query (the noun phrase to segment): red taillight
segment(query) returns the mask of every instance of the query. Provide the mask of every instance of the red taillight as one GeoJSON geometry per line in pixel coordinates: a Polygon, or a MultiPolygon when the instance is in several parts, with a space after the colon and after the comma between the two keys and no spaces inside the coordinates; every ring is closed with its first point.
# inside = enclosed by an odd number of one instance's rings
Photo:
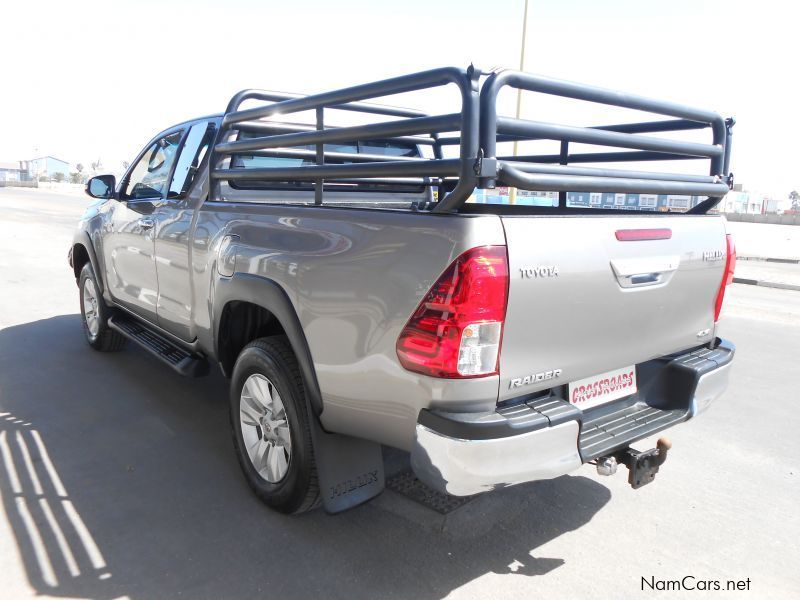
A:
{"type": "Polygon", "coordinates": [[[399,360],[406,369],[434,377],[451,378],[477,377],[497,374],[502,328],[506,310],[509,280],[506,246],[486,246],[472,249],[462,254],[445,270],[426,295],[400,334],[396,347],[399,360]]]}
{"type": "Polygon", "coordinates": [[[735,247],[731,234],[726,234],[726,258],[725,269],[717,296],[715,305],[714,320],[716,323],[719,319],[725,294],[726,287],[733,282],[734,273],[736,261],[736,254],[735,247]]]}

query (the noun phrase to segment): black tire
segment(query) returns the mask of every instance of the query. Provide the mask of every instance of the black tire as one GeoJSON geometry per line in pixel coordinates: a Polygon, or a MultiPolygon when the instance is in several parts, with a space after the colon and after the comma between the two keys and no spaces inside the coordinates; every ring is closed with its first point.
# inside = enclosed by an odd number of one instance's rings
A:
{"type": "Polygon", "coordinates": [[[87,342],[93,349],[104,352],[115,352],[120,350],[125,346],[126,338],[116,331],[110,328],[107,323],[111,312],[99,292],[99,285],[90,263],[87,262],[82,268],[78,283],[82,325],[87,342]],[[93,333],[87,321],[84,298],[86,285],[92,286],[96,300],[95,308],[97,315],[97,330],[93,333]]]}
{"type": "Polygon", "coordinates": [[[244,347],[235,364],[231,383],[230,418],[233,441],[238,461],[248,483],[260,500],[273,509],[288,514],[299,514],[312,509],[319,504],[320,495],[308,413],[303,383],[298,363],[285,336],[274,336],[257,339],[244,347]],[[285,411],[291,437],[291,452],[286,473],[279,481],[273,483],[259,474],[249,456],[244,444],[240,414],[243,390],[246,380],[257,373],[270,381],[279,394],[285,411]]]}

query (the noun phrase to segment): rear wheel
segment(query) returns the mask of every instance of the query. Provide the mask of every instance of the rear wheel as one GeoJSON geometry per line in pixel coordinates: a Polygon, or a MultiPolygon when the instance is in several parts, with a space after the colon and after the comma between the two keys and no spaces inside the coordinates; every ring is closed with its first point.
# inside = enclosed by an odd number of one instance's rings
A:
{"type": "Polygon", "coordinates": [[[247,345],[240,354],[234,367],[231,386],[230,415],[234,445],[240,465],[249,484],[259,498],[270,507],[285,513],[301,513],[315,507],[319,500],[319,490],[304,389],[297,362],[285,336],[276,336],[256,340],[247,345]]]}
{"type": "Polygon", "coordinates": [[[125,337],[109,327],[107,323],[110,311],[100,294],[98,285],[90,263],[86,263],[82,269],[79,280],[79,296],[83,328],[87,341],[92,348],[99,351],[109,352],[121,350],[125,343],[125,337]]]}

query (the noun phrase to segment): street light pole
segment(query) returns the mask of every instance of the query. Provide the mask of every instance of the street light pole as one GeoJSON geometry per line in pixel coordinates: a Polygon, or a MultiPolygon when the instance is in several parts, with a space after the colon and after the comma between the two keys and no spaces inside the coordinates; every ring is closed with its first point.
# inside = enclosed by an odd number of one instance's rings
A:
{"type": "MultiPolygon", "coordinates": [[[[521,48],[520,53],[519,70],[524,72],[525,66],[525,57],[527,30],[528,12],[528,0],[524,0],[524,10],[522,30],[521,48]]],[[[517,92],[516,111],[516,118],[519,119],[521,114],[522,96],[522,89],[518,88],[517,92]]],[[[511,187],[509,191],[509,200],[510,204],[515,204],[516,200],[516,187],[511,187]]],[[[518,141],[513,141],[513,156],[518,156],[518,141]]]]}

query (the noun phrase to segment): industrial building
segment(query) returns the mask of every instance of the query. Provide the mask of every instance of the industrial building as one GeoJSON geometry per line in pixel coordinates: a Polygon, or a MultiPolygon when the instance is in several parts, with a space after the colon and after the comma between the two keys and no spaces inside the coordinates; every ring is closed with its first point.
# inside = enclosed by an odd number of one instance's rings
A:
{"type": "Polygon", "coordinates": [[[70,171],[70,163],[66,161],[50,156],[39,157],[28,161],[22,161],[25,166],[32,179],[38,179],[43,176],[49,179],[53,179],[57,173],[61,173],[65,181],[69,181],[70,171]]]}

